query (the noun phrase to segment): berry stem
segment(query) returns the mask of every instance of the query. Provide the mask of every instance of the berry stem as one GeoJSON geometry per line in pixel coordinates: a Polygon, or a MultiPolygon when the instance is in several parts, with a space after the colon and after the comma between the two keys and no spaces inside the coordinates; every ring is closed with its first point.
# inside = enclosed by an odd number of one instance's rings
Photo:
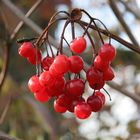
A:
{"type": "Polygon", "coordinates": [[[89,24],[87,25],[87,29],[86,27],[84,34],[83,32],[83,38],[85,35],[88,31],[90,24],[91,26],[92,20],[90,20],[89,24]]]}
{"type": "Polygon", "coordinates": [[[60,46],[57,52],[57,56],[59,53],[60,51],[60,54],[63,54],[63,43],[64,35],[66,28],[70,22],[71,21],[67,19],[64,25],[64,27],[61,35],[60,46]]]}
{"type": "Polygon", "coordinates": [[[49,41],[50,40],[47,40],[48,44],[49,45],[52,56],[53,58],[54,56],[54,55],[52,47],[49,41]]]}
{"type": "Polygon", "coordinates": [[[64,36],[63,38],[64,40],[70,49],[70,45],[64,36]]]}
{"type": "Polygon", "coordinates": [[[91,17],[88,12],[87,12],[83,9],[80,10],[85,13],[90,19],[90,21],[91,19],[94,25],[97,30],[97,31],[102,43],[104,44],[104,41],[100,32],[97,25],[96,26],[96,21],[95,23],[94,18],[91,17]]]}
{"type": "Polygon", "coordinates": [[[98,19],[94,18],[92,19],[96,20],[103,25],[103,26],[108,33],[109,40],[109,44],[111,44],[111,35],[108,29],[102,21],[98,19]]]}
{"type": "Polygon", "coordinates": [[[48,47],[47,49],[47,44],[45,42],[44,47],[46,51],[47,55],[48,56],[49,56],[48,47]]]}
{"type": "Polygon", "coordinates": [[[39,69],[38,56],[38,46],[37,45],[35,46],[36,50],[36,75],[39,76],[39,69]]]}
{"type": "Polygon", "coordinates": [[[37,45],[37,47],[44,36],[46,33],[46,39],[45,40],[49,39],[48,38],[48,32],[51,26],[58,21],[63,20],[67,20],[69,18],[65,17],[64,17],[57,19],[54,21],[49,25],[45,28],[35,43],[37,45]]]}
{"type": "MultiPolygon", "coordinates": [[[[98,54],[96,52],[95,45],[89,33],[87,31],[86,33],[90,41],[92,47],[95,55],[98,54]]],[[[76,22],[83,28],[84,32],[86,29],[84,25],[79,22],[76,22]]]]}
{"type": "Polygon", "coordinates": [[[103,89],[107,94],[109,97],[110,101],[112,101],[111,97],[107,90],[104,88],[103,89]]]}
{"type": "Polygon", "coordinates": [[[76,39],[75,38],[75,32],[74,21],[71,21],[71,26],[72,36],[72,40],[76,39]]]}
{"type": "Polygon", "coordinates": [[[104,44],[104,41],[101,34],[95,21],[94,20],[93,18],[92,21],[97,30],[99,36],[101,40],[102,44],[104,44]]]}

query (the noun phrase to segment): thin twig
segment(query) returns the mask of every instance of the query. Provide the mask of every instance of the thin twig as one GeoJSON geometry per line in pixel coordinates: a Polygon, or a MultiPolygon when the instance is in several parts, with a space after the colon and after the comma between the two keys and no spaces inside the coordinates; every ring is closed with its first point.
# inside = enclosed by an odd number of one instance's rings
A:
{"type": "Polygon", "coordinates": [[[137,12],[133,9],[131,9],[133,8],[129,6],[126,2],[122,0],[117,0],[120,2],[125,6],[126,10],[132,13],[135,17],[135,18],[140,19],[140,16],[139,11],[137,12]]]}
{"type": "Polygon", "coordinates": [[[113,11],[116,16],[116,17],[124,29],[130,39],[133,43],[135,45],[139,47],[139,44],[132,33],[129,27],[126,22],[123,18],[120,11],[119,10],[117,6],[115,1],[113,0],[109,0],[110,7],[111,7],[113,11]]]}
{"type": "Polygon", "coordinates": [[[24,23],[28,24],[28,25],[34,32],[38,32],[40,34],[42,31],[42,29],[38,26],[31,20],[25,17],[21,10],[16,7],[11,1],[7,0],[1,0],[1,2],[3,2],[16,16],[20,19],[24,21],[24,23]]]}
{"type": "Polygon", "coordinates": [[[134,100],[135,101],[140,104],[140,96],[137,95],[123,88],[123,87],[112,81],[113,82],[108,82],[107,84],[112,88],[127,96],[134,100]]]}
{"type": "MultiPolygon", "coordinates": [[[[30,9],[26,14],[25,17],[30,17],[33,12],[39,7],[37,6],[41,6],[40,5],[42,1],[43,0],[38,0],[30,9]]],[[[25,23],[22,21],[21,20],[14,30],[10,37],[11,40],[13,40],[16,36],[19,31],[23,25],[25,23]]]]}
{"type": "MultiPolygon", "coordinates": [[[[110,37],[118,42],[123,45],[124,45],[124,47],[128,48],[134,51],[135,52],[140,54],[140,48],[137,46],[133,45],[133,44],[128,42],[116,35],[111,33],[109,34],[106,30],[99,28],[98,28],[101,33],[107,36],[111,35],[110,36],[110,37]]],[[[83,22],[85,21],[80,21],[83,25],[87,26],[89,24],[85,22],[83,22]]],[[[92,29],[97,30],[95,26],[93,25],[88,26],[92,29]]]]}
{"type": "Polygon", "coordinates": [[[12,100],[11,101],[12,97],[11,97],[7,100],[9,101],[5,104],[7,105],[5,106],[3,111],[0,117],[0,125],[3,123],[6,116],[9,108],[12,100]]]}
{"type": "Polygon", "coordinates": [[[1,89],[3,84],[6,77],[7,71],[8,70],[9,58],[10,50],[9,43],[6,43],[6,46],[4,47],[5,51],[4,54],[4,58],[3,62],[4,62],[1,73],[0,74],[0,91],[1,89]]]}

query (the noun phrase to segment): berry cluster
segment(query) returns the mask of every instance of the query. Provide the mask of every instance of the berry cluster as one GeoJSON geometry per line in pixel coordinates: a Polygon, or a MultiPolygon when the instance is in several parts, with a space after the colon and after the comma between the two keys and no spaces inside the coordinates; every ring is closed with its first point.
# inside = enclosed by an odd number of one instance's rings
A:
{"type": "Polygon", "coordinates": [[[78,117],[76,118],[84,119],[88,118],[92,112],[96,112],[100,111],[105,103],[105,98],[104,94],[99,90],[103,88],[105,81],[113,80],[114,74],[110,65],[111,61],[115,58],[115,51],[114,47],[110,44],[104,44],[100,49],[98,54],[94,60],[93,64],[86,72],[86,80],[80,79],[80,73],[84,68],[84,62],[82,58],[78,54],[83,53],[87,46],[85,38],[83,37],[78,37],[73,40],[70,44],[70,49],[73,54],[76,54],[69,57],[63,54],[59,54],[54,57],[47,56],[42,59],[41,52],[37,50],[31,42],[24,42],[19,49],[19,54],[23,57],[27,58],[28,61],[33,64],[36,64],[36,62],[41,65],[42,71],[39,75],[35,75],[30,78],[28,84],[29,89],[34,95],[35,99],[41,102],[46,102],[52,98],[54,98],[54,108],[56,112],[63,113],[67,111],[72,112],[78,117]],[[93,89],[94,93],[85,100],[83,96],[86,81],[89,85],[93,89]],[[75,75],[72,79],[71,74],[75,75]],[[68,76],[70,78],[67,78],[67,74],[68,76]]]}
{"type": "Polygon", "coordinates": [[[98,19],[91,17],[85,10],[81,9],[73,9],[71,13],[67,13],[66,11],[60,11],[52,16],[47,26],[34,43],[34,38],[30,39],[20,40],[19,43],[22,43],[19,49],[19,53],[22,57],[26,58],[32,64],[36,66],[37,74],[32,76],[29,80],[28,85],[29,89],[33,94],[36,100],[40,102],[46,102],[53,98],[54,102],[54,108],[56,112],[63,113],[67,111],[71,112],[75,114],[77,118],[81,119],[85,119],[89,117],[92,112],[96,112],[100,111],[105,103],[105,95],[101,92],[101,88],[109,95],[107,91],[103,88],[106,81],[110,81],[114,78],[114,74],[112,69],[110,65],[116,54],[115,49],[111,44],[111,40],[109,31],[103,23],[98,19]],[[59,20],[64,20],[65,22],[60,38],[60,45],[58,42],[55,46],[56,50],[57,50],[56,55],[54,52],[48,36],[50,28],[59,20]],[[85,51],[87,47],[87,40],[88,39],[93,50],[93,59],[90,67],[86,70],[84,61],[79,55],[85,51]],[[98,53],[96,50],[95,45],[90,33],[88,31],[89,27],[91,30],[93,26],[97,32],[103,45],[100,47],[98,53]],[[103,26],[108,34],[109,38],[109,43],[104,43],[104,40],[96,23],[97,21],[103,26]],[[69,44],[65,36],[65,31],[69,24],[70,24],[72,28],[71,33],[72,40],[69,44]],[[84,32],[80,37],[75,37],[76,35],[75,24],[77,24],[81,27],[84,32]],[[93,93],[89,96],[86,99],[84,95],[86,85],[93,89],[93,93]],[[64,41],[72,54],[68,57],[63,53],[64,41]],[[81,21],[82,13],[83,13],[89,18],[90,22],[88,23],[81,21]],[[81,71],[84,71],[86,74],[86,79],[81,78],[81,71]],[[65,17],[57,16],[62,13],[65,14],[65,17]],[[43,49],[45,48],[46,56],[44,57],[43,49]],[[85,40],[85,35],[87,38],[85,40]]]}

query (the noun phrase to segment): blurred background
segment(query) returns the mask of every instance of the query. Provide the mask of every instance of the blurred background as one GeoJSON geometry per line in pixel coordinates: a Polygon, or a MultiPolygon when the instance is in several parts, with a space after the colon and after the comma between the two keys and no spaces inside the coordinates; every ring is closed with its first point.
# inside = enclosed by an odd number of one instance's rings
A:
{"type": "MultiPolygon", "coordinates": [[[[140,54],[139,46],[140,42],[140,1],[138,0],[79,0],[5,0],[1,0],[0,3],[0,140],[16,140],[20,139],[25,140],[140,140],[140,54]],[[69,12],[74,8],[81,8],[86,10],[92,16],[101,20],[108,28],[110,32],[131,43],[132,47],[136,47],[139,51],[133,51],[116,41],[112,39],[112,43],[117,50],[117,55],[112,64],[116,76],[112,82],[106,84],[105,87],[110,94],[112,99],[112,102],[106,95],[106,103],[101,112],[92,114],[87,120],[78,120],[72,113],[59,114],[54,111],[53,107],[53,103],[51,100],[47,103],[42,104],[34,100],[33,95],[28,91],[27,82],[30,77],[35,74],[35,67],[30,65],[29,63],[18,55],[18,45],[15,41],[19,38],[27,37],[37,37],[47,25],[50,18],[56,11],[65,10],[69,12]]],[[[63,27],[63,22],[59,22],[49,31],[53,41],[57,41],[63,27]]],[[[89,46],[85,53],[82,55],[85,61],[90,64],[92,54],[89,46]]],[[[90,34],[93,35],[94,40],[97,47],[101,46],[101,42],[97,34],[94,30],[90,30],[90,34]]],[[[69,34],[69,28],[64,35],[71,41],[69,34]]],[[[86,89],[86,94],[91,94],[90,89],[86,89]]],[[[82,16],[84,21],[88,21],[86,16],[82,16]]],[[[107,37],[103,36],[105,41],[109,41],[107,37]]],[[[81,30],[77,29],[77,31],[80,35],[81,30]]]]}

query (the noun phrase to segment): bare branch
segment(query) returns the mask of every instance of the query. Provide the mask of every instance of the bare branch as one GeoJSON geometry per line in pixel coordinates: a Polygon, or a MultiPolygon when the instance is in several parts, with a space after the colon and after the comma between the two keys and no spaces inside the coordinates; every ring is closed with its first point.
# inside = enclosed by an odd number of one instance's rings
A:
{"type": "Polygon", "coordinates": [[[125,95],[129,97],[135,101],[139,104],[140,104],[140,96],[136,95],[137,94],[132,93],[129,91],[125,89],[121,86],[114,82],[110,82],[108,83],[107,83],[110,87],[116,90],[125,95]]]}
{"type": "Polygon", "coordinates": [[[32,21],[25,17],[21,10],[16,7],[11,1],[7,0],[0,0],[16,15],[19,19],[20,19],[24,21],[32,30],[40,34],[42,31],[43,30],[32,21]]]}
{"type": "MultiPolygon", "coordinates": [[[[25,17],[29,18],[27,17],[31,16],[32,13],[37,9],[40,4],[41,4],[42,0],[38,0],[30,9],[25,16],[25,17]]],[[[19,31],[23,25],[25,23],[22,21],[21,20],[14,30],[11,36],[10,37],[11,40],[13,40],[16,36],[19,31]]]]}
{"type": "Polygon", "coordinates": [[[9,60],[9,50],[10,48],[8,43],[5,44],[7,45],[3,47],[5,51],[4,54],[4,61],[3,59],[4,64],[2,68],[2,70],[0,74],[0,91],[3,84],[7,73],[9,60]]]}
{"type": "Polygon", "coordinates": [[[123,18],[117,6],[115,1],[113,0],[109,0],[110,7],[111,7],[113,11],[116,16],[116,17],[124,29],[128,35],[130,39],[134,44],[135,45],[139,47],[139,44],[132,33],[129,27],[123,18]]]}
{"type": "Polygon", "coordinates": [[[126,10],[132,13],[135,17],[135,18],[140,19],[139,11],[138,13],[128,5],[125,1],[121,0],[117,0],[120,2],[125,6],[126,10]]]}
{"type": "MultiPolygon", "coordinates": [[[[115,40],[119,42],[119,43],[124,45],[124,47],[126,47],[140,54],[140,48],[139,47],[132,44],[117,36],[111,33],[110,32],[110,37],[115,40]]],[[[104,35],[109,36],[109,35],[107,31],[100,28],[99,27],[99,31],[104,34],[104,35]]],[[[96,30],[95,26],[91,25],[89,25],[90,27],[91,28],[95,30],[96,30]]],[[[82,21],[81,20],[82,24],[83,24],[87,26],[88,24],[86,22],[82,21]]]]}
{"type": "Polygon", "coordinates": [[[9,108],[12,100],[11,96],[10,96],[5,106],[1,116],[0,119],[0,126],[2,124],[5,118],[9,108]]]}

